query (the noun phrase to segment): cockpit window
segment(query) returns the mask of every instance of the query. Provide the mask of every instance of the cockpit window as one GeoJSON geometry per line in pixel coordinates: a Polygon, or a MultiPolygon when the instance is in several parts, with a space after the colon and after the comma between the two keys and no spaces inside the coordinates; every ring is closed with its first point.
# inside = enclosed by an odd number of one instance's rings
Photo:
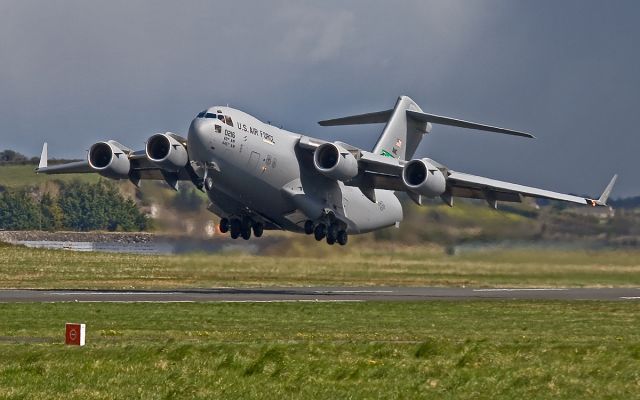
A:
{"type": "Polygon", "coordinates": [[[217,117],[220,121],[224,121],[224,116],[219,114],[218,116],[217,114],[217,117]]]}
{"type": "Polygon", "coordinates": [[[216,118],[216,114],[210,113],[206,113],[205,116],[205,118],[210,118],[214,119],[216,118]]]}
{"type": "Polygon", "coordinates": [[[205,113],[205,111],[200,112],[197,116],[197,118],[200,118],[204,117],[205,113]]]}
{"type": "Polygon", "coordinates": [[[224,122],[228,125],[233,127],[233,123],[231,117],[227,116],[225,116],[225,120],[224,122]]]}

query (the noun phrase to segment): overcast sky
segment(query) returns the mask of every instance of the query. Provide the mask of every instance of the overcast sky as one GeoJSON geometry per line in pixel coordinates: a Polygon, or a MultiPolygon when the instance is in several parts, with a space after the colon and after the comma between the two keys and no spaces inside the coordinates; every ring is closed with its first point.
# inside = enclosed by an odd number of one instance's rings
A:
{"type": "Polygon", "coordinates": [[[210,105],[227,104],[294,131],[331,140],[342,140],[368,149],[373,146],[382,126],[321,128],[316,120],[391,108],[400,94],[410,95],[425,111],[532,132],[535,140],[436,126],[420,147],[416,156],[433,158],[456,170],[567,192],[598,195],[615,171],[621,175],[613,197],[640,195],[639,165],[640,87],[640,1],[451,1],[223,1],[0,1],[0,149],[11,148],[28,155],[39,155],[42,143],[48,140],[50,157],[83,157],[87,148],[97,140],[114,139],[139,150],[152,133],[170,130],[184,135],[193,116],[210,105]]]}

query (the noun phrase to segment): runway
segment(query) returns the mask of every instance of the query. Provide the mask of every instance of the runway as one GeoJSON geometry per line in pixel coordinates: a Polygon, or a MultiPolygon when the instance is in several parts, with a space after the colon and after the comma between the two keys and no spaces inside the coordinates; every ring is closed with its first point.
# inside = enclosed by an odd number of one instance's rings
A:
{"type": "Polygon", "coordinates": [[[253,302],[294,302],[298,301],[319,302],[380,301],[458,301],[499,299],[506,300],[565,300],[569,301],[582,300],[640,301],[640,288],[451,288],[429,287],[273,287],[271,288],[220,288],[198,289],[156,290],[24,290],[12,289],[0,290],[0,303],[33,302],[253,302]]]}

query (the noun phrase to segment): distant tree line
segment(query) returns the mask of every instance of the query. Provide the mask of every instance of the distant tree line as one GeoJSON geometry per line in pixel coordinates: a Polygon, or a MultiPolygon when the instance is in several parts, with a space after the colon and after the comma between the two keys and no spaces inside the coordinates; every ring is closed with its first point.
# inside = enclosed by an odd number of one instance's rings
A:
{"type": "MultiPolygon", "coordinates": [[[[6,150],[0,151],[0,165],[35,165],[39,163],[39,157],[32,157],[30,158],[20,153],[13,150],[8,149],[6,150]]],[[[74,161],[78,161],[79,160],[61,159],[52,159],[47,161],[52,165],[74,161]]]]}
{"type": "Polygon", "coordinates": [[[139,231],[147,229],[149,225],[148,219],[138,208],[134,201],[123,196],[112,182],[100,181],[94,184],[78,182],[61,183],[59,191],[56,196],[46,193],[39,196],[25,189],[19,190],[6,190],[0,193],[0,229],[9,230],[65,230],[84,231],[97,230],[120,231],[139,231]]]}

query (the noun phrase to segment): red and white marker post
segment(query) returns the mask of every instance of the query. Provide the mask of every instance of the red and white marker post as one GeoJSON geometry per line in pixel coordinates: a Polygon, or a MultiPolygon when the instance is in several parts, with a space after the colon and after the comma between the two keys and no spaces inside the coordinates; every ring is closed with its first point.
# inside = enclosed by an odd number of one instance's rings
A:
{"type": "Polygon", "coordinates": [[[66,323],[65,344],[70,345],[85,346],[85,324],[73,323],[66,323]]]}

